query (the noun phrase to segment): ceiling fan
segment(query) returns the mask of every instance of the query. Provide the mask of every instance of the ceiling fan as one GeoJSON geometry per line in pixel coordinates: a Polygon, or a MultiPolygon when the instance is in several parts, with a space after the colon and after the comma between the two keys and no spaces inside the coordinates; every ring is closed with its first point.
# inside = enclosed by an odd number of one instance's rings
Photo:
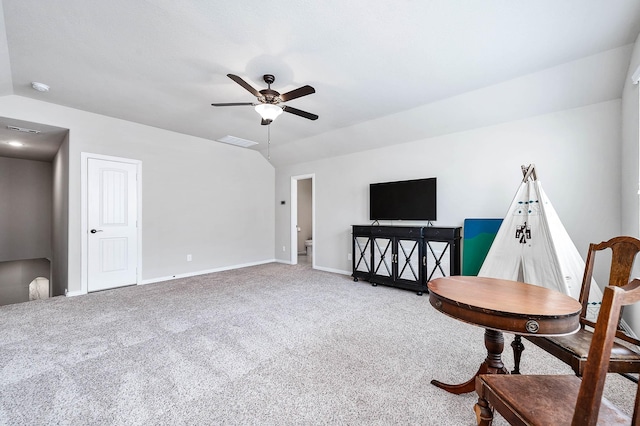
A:
{"type": "Polygon", "coordinates": [[[270,74],[264,74],[263,79],[267,84],[269,88],[258,91],[240,77],[232,74],[227,74],[228,77],[244,88],[256,97],[259,103],[212,103],[211,105],[216,107],[231,106],[244,106],[253,105],[262,118],[261,125],[268,125],[284,111],[296,115],[312,120],[318,119],[318,115],[304,111],[285,105],[280,104],[300,97],[315,93],[315,89],[308,85],[306,85],[283,94],[281,94],[270,87],[275,80],[274,76],[270,74]]]}

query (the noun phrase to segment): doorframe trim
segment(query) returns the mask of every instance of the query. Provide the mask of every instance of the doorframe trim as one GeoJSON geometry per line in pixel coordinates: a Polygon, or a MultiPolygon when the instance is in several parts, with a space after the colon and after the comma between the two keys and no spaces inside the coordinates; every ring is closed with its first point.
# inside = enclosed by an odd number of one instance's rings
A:
{"type": "Polygon", "coordinates": [[[291,237],[290,242],[290,265],[296,265],[298,256],[297,243],[297,213],[298,209],[297,190],[297,185],[299,180],[311,179],[312,189],[311,205],[312,217],[312,233],[313,245],[312,268],[316,267],[317,240],[316,235],[316,217],[315,208],[316,184],[315,173],[302,175],[291,176],[291,193],[290,197],[291,201],[290,224],[290,233],[291,237]]]}
{"type": "Polygon", "coordinates": [[[137,259],[136,270],[136,285],[140,285],[142,281],[142,174],[142,161],[134,159],[90,153],[85,152],[81,152],[81,192],[80,194],[81,206],[81,288],[79,294],[88,294],[88,243],[87,239],[88,235],[88,159],[94,159],[112,161],[136,165],[137,218],[137,251],[136,255],[137,259]]]}

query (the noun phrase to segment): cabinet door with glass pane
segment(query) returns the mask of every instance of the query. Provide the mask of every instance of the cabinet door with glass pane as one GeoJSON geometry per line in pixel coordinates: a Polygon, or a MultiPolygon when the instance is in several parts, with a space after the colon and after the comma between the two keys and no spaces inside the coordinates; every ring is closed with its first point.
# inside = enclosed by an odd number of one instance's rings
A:
{"type": "Polygon", "coordinates": [[[372,251],[372,277],[374,284],[379,282],[379,283],[384,284],[393,283],[394,279],[394,239],[391,237],[380,236],[380,237],[371,237],[372,251]]]}
{"type": "Polygon", "coordinates": [[[352,254],[353,266],[352,264],[354,281],[358,281],[358,279],[363,279],[368,280],[372,273],[372,268],[371,264],[372,260],[371,239],[367,232],[358,233],[355,228],[352,237],[353,247],[352,254]]]}
{"type": "Polygon", "coordinates": [[[423,256],[422,251],[421,239],[410,239],[396,238],[396,252],[395,256],[396,272],[396,281],[401,284],[419,286],[422,281],[423,270],[421,260],[423,256]]]}

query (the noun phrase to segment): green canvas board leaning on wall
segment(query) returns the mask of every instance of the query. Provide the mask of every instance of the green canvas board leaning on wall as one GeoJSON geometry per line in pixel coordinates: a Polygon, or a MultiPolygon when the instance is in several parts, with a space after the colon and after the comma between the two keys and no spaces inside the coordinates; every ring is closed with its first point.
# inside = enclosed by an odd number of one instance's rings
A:
{"type": "Polygon", "coordinates": [[[464,232],[463,247],[463,264],[462,275],[471,276],[475,276],[480,269],[502,223],[502,219],[485,219],[473,218],[471,219],[465,219],[463,231],[464,232]]]}

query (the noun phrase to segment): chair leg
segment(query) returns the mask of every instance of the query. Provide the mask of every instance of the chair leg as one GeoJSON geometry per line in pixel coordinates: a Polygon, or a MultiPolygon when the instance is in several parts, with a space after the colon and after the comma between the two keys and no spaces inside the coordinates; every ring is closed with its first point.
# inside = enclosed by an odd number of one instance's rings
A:
{"type": "Polygon", "coordinates": [[[514,358],[514,368],[511,373],[514,374],[520,374],[519,366],[520,368],[521,355],[525,348],[521,340],[521,336],[516,334],[513,341],[512,340],[511,346],[513,350],[514,358]]]}
{"type": "Polygon", "coordinates": [[[474,407],[474,409],[476,416],[477,426],[491,426],[493,419],[493,411],[488,402],[483,398],[479,397],[477,402],[474,407]]]}

